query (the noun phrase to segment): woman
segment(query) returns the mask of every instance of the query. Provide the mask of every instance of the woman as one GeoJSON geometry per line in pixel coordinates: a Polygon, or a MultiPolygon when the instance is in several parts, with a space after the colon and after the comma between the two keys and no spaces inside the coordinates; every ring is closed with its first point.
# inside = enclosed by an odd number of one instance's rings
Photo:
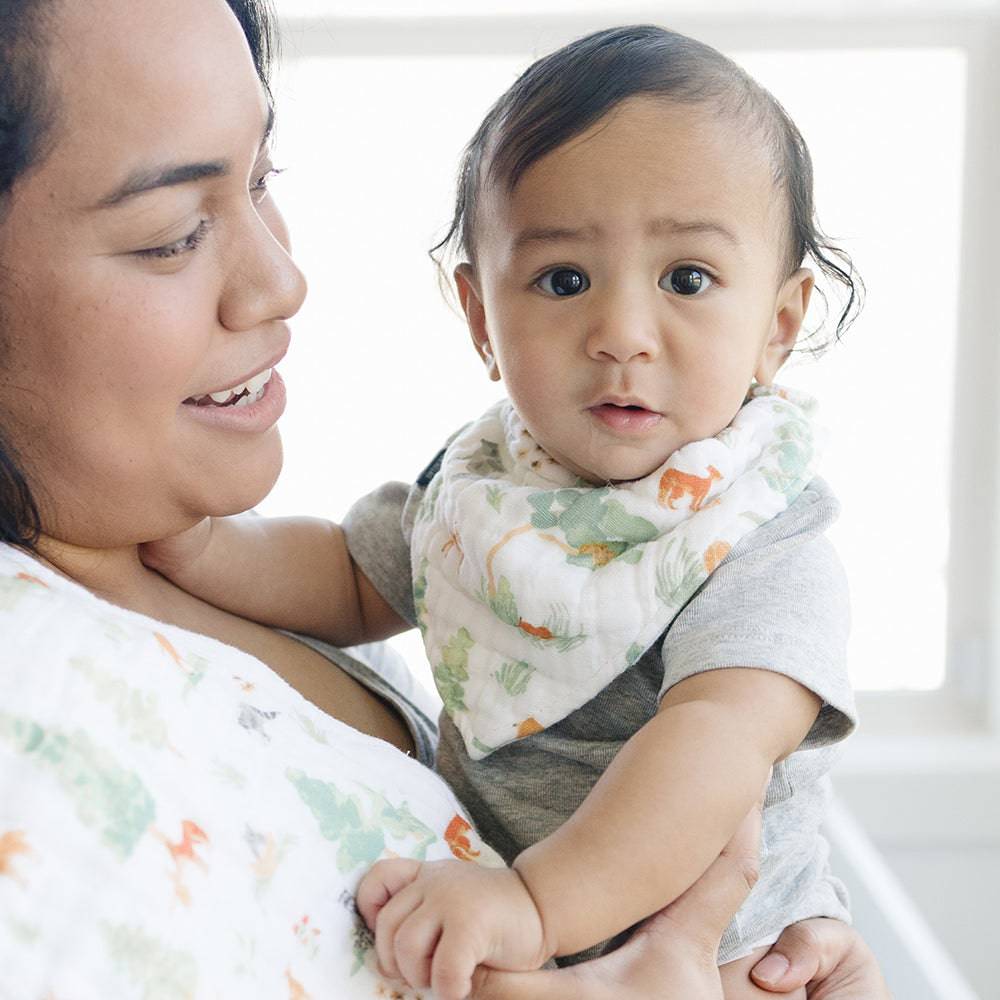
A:
{"type": "MultiPolygon", "coordinates": [[[[350,896],[366,864],[386,851],[492,861],[439,779],[395,747],[429,761],[432,731],[405,681],[319,645],[279,634],[206,606],[142,566],[137,545],[181,531],[205,515],[246,511],[268,493],[281,465],[276,423],[285,402],[280,377],[271,371],[288,348],[287,320],[299,309],[306,287],[289,257],[281,218],[268,195],[267,20],[253,0],[91,0],[0,0],[0,623],[0,965],[26,996],[229,996],[386,995],[350,896]]],[[[747,831],[696,887],[612,956],[569,971],[480,976],[478,995],[487,997],[720,996],[713,956],[720,930],[746,890],[747,831]]],[[[883,988],[864,945],[842,926],[819,921],[793,927],[768,959],[789,967],[758,979],[779,991],[816,981],[815,997],[876,997],[883,988]]]]}

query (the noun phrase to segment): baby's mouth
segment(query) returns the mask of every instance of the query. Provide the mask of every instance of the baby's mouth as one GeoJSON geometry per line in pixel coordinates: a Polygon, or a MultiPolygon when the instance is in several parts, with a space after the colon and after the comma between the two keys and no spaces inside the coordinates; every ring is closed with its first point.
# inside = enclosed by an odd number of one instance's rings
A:
{"type": "Polygon", "coordinates": [[[604,402],[591,407],[590,411],[601,423],[614,430],[628,432],[638,432],[648,430],[658,424],[662,418],[662,414],[638,404],[620,404],[609,402],[604,402]]]}
{"type": "Polygon", "coordinates": [[[268,368],[244,382],[230,388],[202,395],[190,397],[182,402],[186,405],[191,405],[199,407],[211,406],[218,407],[239,407],[249,405],[260,400],[263,396],[272,374],[272,369],[268,368]]]}

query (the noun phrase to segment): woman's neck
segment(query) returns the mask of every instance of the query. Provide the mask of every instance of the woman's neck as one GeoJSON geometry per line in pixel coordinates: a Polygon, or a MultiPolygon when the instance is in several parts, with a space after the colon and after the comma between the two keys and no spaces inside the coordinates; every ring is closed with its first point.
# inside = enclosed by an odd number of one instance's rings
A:
{"type": "Polygon", "coordinates": [[[159,619],[168,619],[178,590],[164,578],[141,562],[137,544],[116,548],[91,548],[78,546],[43,534],[38,541],[35,555],[49,568],[113,604],[159,619]]]}

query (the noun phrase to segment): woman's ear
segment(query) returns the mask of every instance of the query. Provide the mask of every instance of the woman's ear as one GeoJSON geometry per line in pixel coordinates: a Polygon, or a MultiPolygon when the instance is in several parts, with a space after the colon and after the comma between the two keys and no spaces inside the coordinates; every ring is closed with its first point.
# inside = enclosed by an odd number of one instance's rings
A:
{"type": "Polygon", "coordinates": [[[755,376],[757,384],[770,385],[793,348],[805,318],[814,285],[814,275],[808,268],[798,268],[781,286],[776,301],[775,313],[769,338],[763,347],[755,376]]]}
{"type": "Polygon", "coordinates": [[[454,277],[461,306],[466,317],[474,347],[486,366],[490,380],[499,381],[501,377],[493,351],[488,332],[481,291],[473,266],[469,263],[462,263],[455,268],[454,277]]]}

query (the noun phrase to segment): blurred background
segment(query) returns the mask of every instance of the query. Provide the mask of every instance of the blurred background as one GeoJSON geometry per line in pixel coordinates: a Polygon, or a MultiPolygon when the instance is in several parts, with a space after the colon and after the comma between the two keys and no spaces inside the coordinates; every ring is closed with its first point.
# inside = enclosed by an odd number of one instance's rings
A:
{"type": "MultiPolygon", "coordinates": [[[[832,440],[822,470],[844,503],[833,537],[850,577],[854,625],[849,661],[861,702],[862,732],[849,743],[835,779],[839,800],[830,829],[838,862],[850,877],[858,919],[889,969],[900,1000],[1000,1000],[996,899],[1000,897],[1000,484],[997,317],[1000,313],[1000,0],[954,0],[950,3],[830,0],[822,5],[791,0],[670,2],[647,6],[582,0],[275,0],[284,35],[277,85],[276,165],[288,169],[273,184],[311,288],[282,371],[290,393],[283,429],[286,470],[261,512],[343,516],[352,501],[387,479],[413,480],[451,432],[498,397],[471,348],[464,325],[442,295],[427,251],[448,228],[459,154],[491,103],[533,59],[583,33],[614,24],[653,22],[696,36],[736,59],[781,101],[800,127],[813,153],[820,223],[850,252],[869,289],[866,310],[841,343],[819,360],[803,354],[786,367],[782,380],[818,395],[832,440]]],[[[395,643],[426,679],[420,644],[406,635],[395,643]]],[[[807,322],[818,327],[825,318],[819,306],[807,322]]]]}

